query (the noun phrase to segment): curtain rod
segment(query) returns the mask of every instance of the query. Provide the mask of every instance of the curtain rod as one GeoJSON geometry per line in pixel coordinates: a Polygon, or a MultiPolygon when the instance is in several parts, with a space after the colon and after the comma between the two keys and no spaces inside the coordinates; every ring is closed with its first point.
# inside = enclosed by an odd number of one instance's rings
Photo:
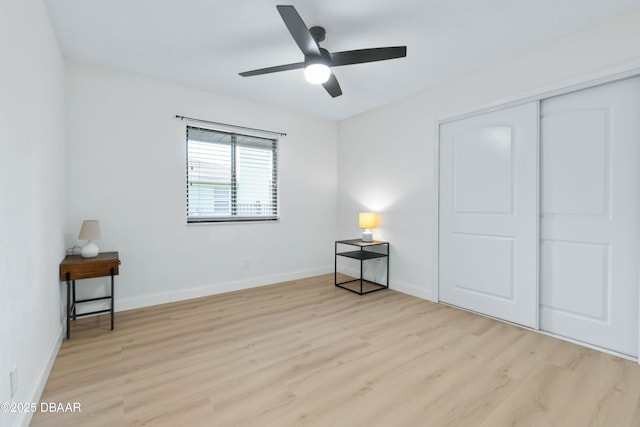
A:
{"type": "Polygon", "coordinates": [[[285,136],[288,134],[281,132],[255,128],[224,123],[211,121],[178,115],[174,117],[184,120],[185,119],[205,123],[223,126],[231,127],[248,130],[268,133],[278,135],[285,136]]]}

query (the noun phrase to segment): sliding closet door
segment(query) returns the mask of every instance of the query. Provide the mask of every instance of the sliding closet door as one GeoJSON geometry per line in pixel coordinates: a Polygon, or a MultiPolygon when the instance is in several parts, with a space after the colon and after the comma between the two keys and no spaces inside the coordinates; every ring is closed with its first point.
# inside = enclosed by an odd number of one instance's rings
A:
{"type": "Polygon", "coordinates": [[[440,128],[439,251],[439,298],[443,302],[531,327],[537,327],[538,301],[537,295],[538,265],[538,120],[538,103],[530,103],[444,124],[440,128]]]}
{"type": "Polygon", "coordinates": [[[542,172],[541,199],[541,262],[540,325],[543,330],[633,356],[638,353],[638,312],[640,193],[640,79],[635,78],[545,100],[542,104],[541,138],[542,172]]]}

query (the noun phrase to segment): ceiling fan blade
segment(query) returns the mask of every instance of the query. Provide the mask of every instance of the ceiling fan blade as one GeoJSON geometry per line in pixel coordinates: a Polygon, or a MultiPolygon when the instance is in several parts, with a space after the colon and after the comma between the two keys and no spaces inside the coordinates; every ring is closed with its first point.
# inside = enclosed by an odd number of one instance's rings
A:
{"type": "Polygon", "coordinates": [[[321,56],[320,48],[312,36],[306,25],[296,10],[294,6],[288,5],[278,5],[277,8],[284,22],[293,38],[305,56],[321,56]]]}
{"type": "Polygon", "coordinates": [[[406,46],[397,46],[395,47],[387,47],[364,49],[339,52],[330,53],[331,66],[338,66],[363,63],[387,60],[406,57],[406,46]]]}
{"type": "Polygon", "coordinates": [[[334,98],[343,94],[340,86],[335,75],[336,74],[331,73],[329,80],[327,82],[323,83],[323,86],[330,95],[334,98]]]}
{"type": "Polygon", "coordinates": [[[300,63],[295,63],[277,66],[270,67],[248,71],[239,73],[239,75],[245,77],[271,73],[292,70],[297,69],[304,68],[305,64],[304,62],[298,62],[300,63]]]}

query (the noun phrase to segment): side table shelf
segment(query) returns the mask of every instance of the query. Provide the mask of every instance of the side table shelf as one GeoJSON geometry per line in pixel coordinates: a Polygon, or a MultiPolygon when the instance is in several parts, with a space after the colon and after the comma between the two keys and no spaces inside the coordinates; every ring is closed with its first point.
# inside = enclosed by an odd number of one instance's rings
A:
{"type": "Polygon", "coordinates": [[[355,293],[361,295],[389,288],[389,243],[382,241],[365,242],[359,239],[351,239],[349,240],[341,240],[335,241],[335,260],[334,283],[336,287],[339,287],[355,293]],[[363,265],[365,261],[376,259],[386,258],[386,284],[376,283],[378,282],[363,279],[363,265]],[[360,277],[342,282],[338,282],[338,256],[357,260],[360,261],[360,277]],[[359,250],[339,252],[339,245],[343,245],[359,247],[359,250]],[[343,285],[355,282],[360,282],[359,291],[343,285]],[[368,249],[372,247],[385,247],[387,252],[380,252],[368,249]],[[373,288],[365,291],[363,286],[365,282],[373,286],[373,288]]]}

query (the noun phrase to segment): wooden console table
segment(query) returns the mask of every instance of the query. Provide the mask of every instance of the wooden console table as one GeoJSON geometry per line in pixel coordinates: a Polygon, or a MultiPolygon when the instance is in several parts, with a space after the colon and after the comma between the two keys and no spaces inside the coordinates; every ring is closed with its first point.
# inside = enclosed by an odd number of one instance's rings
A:
{"type": "Polygon", "coordinates": [[[95,258],[83,258],[79,255],[67,255],[60,264],[60,280],[67,282],[67,305],[66,312],[67,316],[66,335],[66,339],[70,339],[70,321],[80,317],[96,314],[105,313],[111,313],[111,330],[114,330],[114,276],[119,274],[119,267],[120,263],[118,252],[106,252],[98,254],[95,258]],[[75,281],[79,279],[106,277],[111,276],[111,294],[107,296],[80,300],[76,300],[75,281]],[[103,300],[110,299],[110,308],[107,309],[77,314],[76,309],[77,304],[103,300]]]}

